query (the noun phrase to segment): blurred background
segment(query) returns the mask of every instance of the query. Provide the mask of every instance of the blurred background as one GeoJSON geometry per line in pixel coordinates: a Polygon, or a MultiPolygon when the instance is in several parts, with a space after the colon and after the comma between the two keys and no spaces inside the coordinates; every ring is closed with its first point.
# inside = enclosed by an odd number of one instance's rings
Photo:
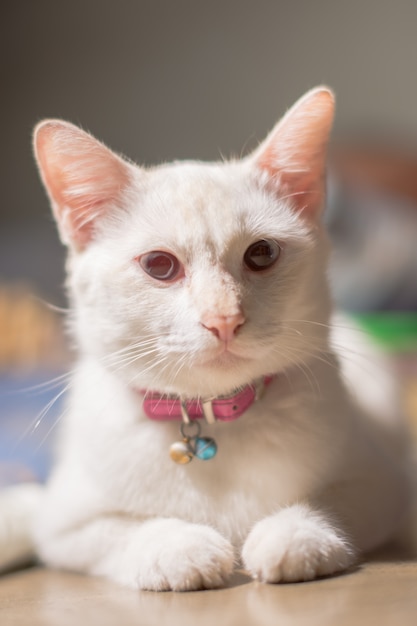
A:
{"type": "MultiPolygon", "coordinates": [[[[337,115],[330,160],[329,205],[326,216],[335,248],[330,275],[335,297],[339,305],[357,313],[368,313],[368,327],[392,350],[412,353],[416,342],[417,278],[417,3],[413,0],[250,0],[74,0],[68,2],[53,0],[5,0],[0,7],[1,126],[0,157],[1,189],[0,218],[0,365],[4,389],[9,393],[11,370],[59,370],[67,360],[61,329],[61,317],[45,305],[66,306],[63,285],[64,256],[32,158],[31,137],[32,127],[44,117],[59,117],[77,123],[114,149],[145,165],[178,158],[216,159],[221,155],[238,154],[252,149],[293,102],[311,87],[324,82],[337,92],[337,115]]],[[[3,409],[9,406],[0,393],[3,409]]]]}
{"type": "MultiPolygon", "coordinates": [[[[347,202],[389,206],[393,196],[400,206],[417,200],[417,3],[412,0],[352,0],[348,3],[335,0],[214,0],[207,2],[188,0],[74,0],[70,2],[14,0],[2,3],[0,26],[2,94],[0,161],[2,200],[0,207],[0,254],[1,282],[23,282],[44,298],[59,306],[65,303],[63,292],[63,255],[32,158],[31,134],[34,124],[45,117],[60,117],[81,125],[115,149],[142,164],[181,158],[217,159],[220,154],[236,154],[254,147],[287,108],[308,89],[322,82],[331,86],[337,94],[337,115],[333,142],[344,145],[337,164],[344,177],[364,178],[367,195],[353,191],[347,202]],[[392,176],[393,163],[405,180],[387,181],[391,188],[385,190],[387,173],[392,176]],[[370,198],[371,192],[390,192],[390,198],[370,198]],[[381,163],[381,149],[392,161],[381,163]]],[[[336,292],[344,304],[354,307],[391,306],[388,293],[383,301],[368,301],[370,285],[364,285],[364,294],[336,292]]],[[[332,201],[331,227],[339,236],[339,248],[346,246],[345,225],[339,218],[339,187],[332,201]]],[[[383,265],[384,280],[397,280],[386,272],[397,263],[391,248],[378,259],[383,265]]],[[[356,253],[352,277],[346,276],[344,289],[350,290],[359,279],[356,253]]],[[[412,298],[396,293],[400,306],[408,306],[412,298]]],[[[372,215],[373,229],[380,222],[372,215]]],[[[362,215],[361,232],[367,226],[362,215]]]]}

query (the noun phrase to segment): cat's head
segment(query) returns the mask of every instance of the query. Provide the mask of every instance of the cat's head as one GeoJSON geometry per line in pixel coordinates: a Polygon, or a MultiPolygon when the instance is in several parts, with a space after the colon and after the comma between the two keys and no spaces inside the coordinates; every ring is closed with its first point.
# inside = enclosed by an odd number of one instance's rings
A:
{"type": "Polygon", "coordinates": [[[217,163],[181,162],[145,169],[124,160],[82,130],[64,121],[46,120],[35,129],[35,153],[63,242],[69,247],[68,280],[73,310],[73,327],[82,352],[101,358],[103,364],[117,371],[130,385],[167,392],[206,396],[223,394],[264,374],[277,372],[309,360],[322,348],[329,308],[325,275],[326,241],[319,219],[324,202],[326,150],[333,117],[334,99],[328,88],[318,88],[308,93],[289,111],[255,152],[244,159],[217,163]]]}

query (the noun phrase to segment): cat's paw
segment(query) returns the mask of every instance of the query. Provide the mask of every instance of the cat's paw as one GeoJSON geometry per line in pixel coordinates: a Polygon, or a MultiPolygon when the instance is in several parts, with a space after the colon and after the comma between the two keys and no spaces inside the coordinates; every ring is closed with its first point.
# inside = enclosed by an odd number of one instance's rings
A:
{"type": "Polygon", "coordinates": [[[224,585],[233,570],[234,560],[234,552],[231,544],[215,530],[206,526],[188,523],[172,519],[156,520],[144,524],[141,534],[140,547],[139,553],[132,549],[131,556],[136,552],[138,560],[134,565],[136,570],[133,585],[137,588],[156,591],[167,590],[183,591],[190,590],[216,588],[224,585]]]}
{"type": "Polygon", "coordinates": [[[347,569],[353,562],[355,557],[353,549],[342,535],[321,515],[302,505],[297,505],[286,509],[257,523],[249,534],[243,548],[242,555],[245,566],[252,576],[262,581],[271,583],[304,581],[311,580],[319,576],[329,575],[347,569]]]}

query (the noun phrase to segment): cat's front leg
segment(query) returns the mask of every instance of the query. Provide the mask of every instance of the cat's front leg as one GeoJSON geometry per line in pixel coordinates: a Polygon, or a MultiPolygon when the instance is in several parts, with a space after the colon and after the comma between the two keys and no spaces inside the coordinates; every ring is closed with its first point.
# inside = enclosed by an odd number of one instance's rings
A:
{"type": "Polygon", "coordinates": [[[38,553],[50,565],[105,577],[125,586],[138,589],[153,590],[173,590],[180,591],[219,587],[225,583],[232,571],[234,562],[234,553],[231,544],[215,530],[207,526],[189,523],[178,519],[168,518],[150,519],[142,522],[125,516],[108,516],[89,521],[72,529],[67,529],[38,539],[38,553]]]}
{"type": "Polygon", "coordinates": [[[298,504],[284,508],[275,514],[257,522],[249,534],[243,547],[242,555],[245,567],[254,578],[270,583],[308,581],[320,576],[329,575],[346,569],[355,561],[355,551],[344,536],[325,515],[314,510],[308,504],[298,504]]]}

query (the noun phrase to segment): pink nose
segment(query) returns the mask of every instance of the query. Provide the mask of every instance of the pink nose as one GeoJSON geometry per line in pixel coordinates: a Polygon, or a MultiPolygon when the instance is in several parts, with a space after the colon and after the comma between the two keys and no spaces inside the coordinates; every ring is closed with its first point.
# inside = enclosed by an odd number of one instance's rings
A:
{"type": "Polygon", "coordinates": [[[205,328],[211,332],[222,341],[226,343],[231,341],[239,329],[244,323],[245,319],[242,313],[240,312],[231,316],[211,315],[207,316],[203,319],[202,324],[205,328]]]}

